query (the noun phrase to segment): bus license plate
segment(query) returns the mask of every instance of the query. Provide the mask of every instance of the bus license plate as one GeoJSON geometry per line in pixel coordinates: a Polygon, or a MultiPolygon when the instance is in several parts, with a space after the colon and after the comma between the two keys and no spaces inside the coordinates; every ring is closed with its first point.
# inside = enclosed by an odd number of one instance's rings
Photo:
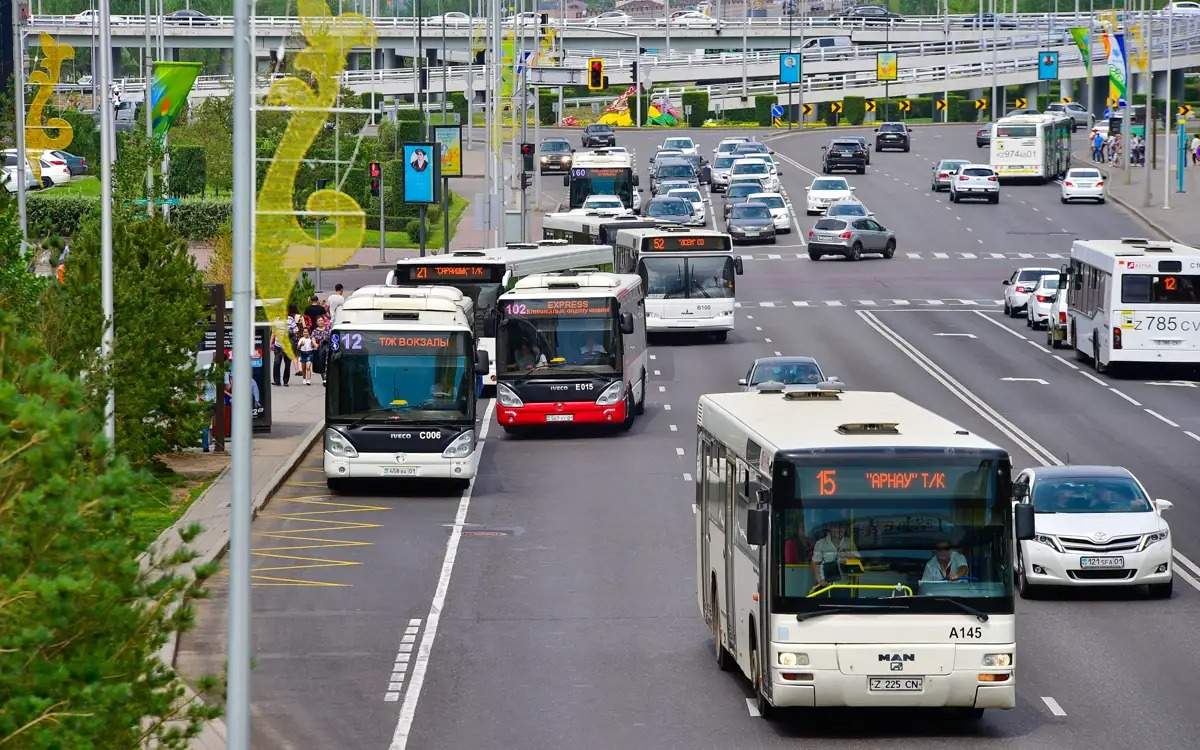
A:
{"type": "Polygon", "coordinates": [[[545,422],[572,422],[574,418],[574,414],[547,414],[545,418],[545,422]]]}
{"type": "Polygon", "coordinates": [[[923,677],[893,678],[879,678],[873,677],[869,679],[869,691],[891,691],[908,692],[923,691],[923,677]]]}
{"type": "Polygon", "coordinates": [[[1081,568],[1124,568],[1124,559],[1122,555],[1115,557],[1080,557],[1080,564],[1081,568]]]}
{"type": "Polygon", "coordinates": [[[382,472],[384,476],[417,476],[419,470],[418,467],[383,467],[382,472]]]}

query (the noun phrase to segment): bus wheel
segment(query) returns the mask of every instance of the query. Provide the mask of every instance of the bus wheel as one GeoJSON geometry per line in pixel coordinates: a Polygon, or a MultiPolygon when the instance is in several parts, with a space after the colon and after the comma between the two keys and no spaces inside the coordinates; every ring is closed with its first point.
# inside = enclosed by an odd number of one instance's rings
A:
{"type": "Polygon", "coordinates": [[[625,403],[625,417],[619,428],[622,432],[627,431],[632,427],[635,415],[633,398],[631,388],[627,388],[625,403]]]}
{"type": "Polygon", "coordinates": [[[1109,367],[1101,362],[1100,355],[1100,349],[1098,339],[1093,338],[1093,366],[1098,375],[1106,372],[1109,367]]]}
{"type": "Polygon", "coordinates": [[[635,407],[635,414],[640,416],[645,413],[646,390],[646,374],[643,369],[641,381],[642,382],[641,397],[635,407]]]}
{"type": "Polygon", "coordinates": [[[756,706],[762,719],[771,719],[773,712],[773,707],[765,696],[763,689],[763,680],[762,669],[756,645],[752,645],[750,653],[751,669],[751,681],[755,694],[756,706]]]}
{"type": "Polygon", "coordinates": [[[331,492],[338,493],[344,492],[347,488],[346,480],[338,478],[327,478],[326,483],[327,487],[331,492]]]}
{"type": "Polygon", "coordinates": [[[958,708],[951,709],[952,715],[956,719],[964,721],[978,721],[983,717],[985,709],[972,707],[958,708]]]}
{"type": "Polygon", "coordinates": [[[733,657],[729,652],[722,644],[720,639],[719,624],[720,619],[718,606],[716,598],[716,590],[715,585],[712,590],[711,605],[711,626],[717,665],[721,671],[730,671],[733,667],[733,657]]]}
{"type": "Polygon", "coordinates": [[[721,330],[723,331],[717,331],[713,333],[713,338],[718,342],[723,342],[727,340],[728,331],[721,330]]]}

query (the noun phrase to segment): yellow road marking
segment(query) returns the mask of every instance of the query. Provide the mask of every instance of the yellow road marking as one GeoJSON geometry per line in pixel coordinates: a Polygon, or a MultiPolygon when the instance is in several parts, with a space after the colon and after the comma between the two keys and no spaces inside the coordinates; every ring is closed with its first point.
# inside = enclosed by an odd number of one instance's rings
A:
{"type": "Polygon", "coordinates": [[[280,508],[282,512],[261,514],[261,518],[299,524],[296,528],[279,528],[268,531],[254,531],[257,536],[280,541],[285,543],[251,548],[251,554],[262,562],[275,563],[255,568],[251,571],[253,585],[260,586],[346,587],[350,584],[299,578],[282,577],[264,574],[322,568],[354,567],[363,564],[359,561],[334,559],[292,553],[308,550],[371,546],[373,542],[361,540],[328,538],[314,535],[323,532],[342,532],[380,528],[382,524],[360,521],[343,520],[329,516],[389,510],[388,506],[363,503],[336,502],[325,495],[306,495],[297,497],[276,497],[274,502],[299,505],[309,509],[280,508]]]}

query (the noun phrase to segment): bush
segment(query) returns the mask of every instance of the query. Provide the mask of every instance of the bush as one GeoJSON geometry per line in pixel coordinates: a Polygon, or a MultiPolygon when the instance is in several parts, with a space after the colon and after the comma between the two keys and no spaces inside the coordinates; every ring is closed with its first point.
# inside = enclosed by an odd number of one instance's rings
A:
{"type": "Polygon", "coordinates": [[[954,103],[956,104],[953,121],[958,122],[976,122],[978,119],[978,111],[976,110],[974,100],[969,99],[965,99],[954,103]]]}
{"type": "Polygon", "coordinates": [[[419,235],[421,225],[418,219],[410,219],[404,223],[403,230],[409,237],[411,241],[416,241],[419,235]]]}
{"type": "Polygon", "coordinates": [[[701,127],[706,119],[709,117],[709,97],[707,93],[703,92],[687,92],[682,95],[682,103],[686,114],[689,108],[691,113],[687,118],[688,125],[692,127],[701,127]]]}
{"type": "Polygon", "coordinates": [[[200,195],[204,194],[206,183],[206,150],[200,145],[180,145],[170,147],[169,194],[181,197],[200,195]]]}
{"type": "Polygon", "coordinates": [[[778,102],[778,97],[773,95],[758,95],[754,97],[754,119],[760,126],[768,126],[772,125],[771,108],[778,102]]]}
{"type": "Polygon", "coordinates": [[[185,199],[172,209],[171,216],[172,226],[179,235],[188,240],[210,240],[218,234],[222,225],[232,217],[231,204],[227,201],[200,199],[185,199]]]}
{"type": "Polygon", "coordinates": [[[836,126],[839,121],[839,114],[834,112],[832,106],[833,102],[820,102],[817,107],[817,114],[819,119],[824,121],[828,126],[836,126]]]}
{"type": "Polygon", "coordinates": [[[101,141],[96,121],[91,114],[86,113],[75,110],[66,110],[59,115],[71,124],[73,132],[72,141],[64,150],[87,159],[89,171],[98,174],[100,167],[100,149],[101,141]]]}
{"type": "Polygon", "coordinates": [[[555,124],[556,120],[554,109],[557,103],[557,96],[555,92],[551,91],[539,91],[539,97],[538,101],[539,111],[539,121],[542,126],[551,126],[555,124]]]}
{"type": "Polygon", "coordinates": [[[865,118],[865,99],[861,96],[843,96],[843,113],[847,121],[853,125],[861,125],[865,118]]]}
{"type": "Polygon", "coordinates": [[[94,197],[71,195],[58,195],[50,194],[29,194],[26,199],[28,225],[33,235],[56,234],[69,237],[76,235],[86,218],[99,211],[99,199],[94,197]]]}
{"type": "Polygon", "coordinates": [[[459,117],[459,122],[465,126],[468,116],[468,103],[464,94],[460,92],[450,92],[448,96],[448,101],[453,111],[457,113],[459,117]]]}

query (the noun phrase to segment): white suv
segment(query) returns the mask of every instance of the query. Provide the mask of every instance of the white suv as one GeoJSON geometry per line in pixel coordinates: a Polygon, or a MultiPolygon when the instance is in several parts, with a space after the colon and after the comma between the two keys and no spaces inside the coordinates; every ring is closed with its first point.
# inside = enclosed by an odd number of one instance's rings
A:
{"type": "Polygon", "coordinates": [[[997,173],[987,164],[967,164],[961,166],[950,182],[949,198],[951,202],[958,202],[965,198],[983,198],[992,203],[999,203],[1000,188],[997,173]]]}
{"type": "Polygon", "coordinates": [[[748,177],[760,179],[766,192],[778,192],[780,186],[776,168],[771,162],[764,158],[738,158],[733,163],[730,174],[730,180],[732,181],[740,177],[748,177]]]}

